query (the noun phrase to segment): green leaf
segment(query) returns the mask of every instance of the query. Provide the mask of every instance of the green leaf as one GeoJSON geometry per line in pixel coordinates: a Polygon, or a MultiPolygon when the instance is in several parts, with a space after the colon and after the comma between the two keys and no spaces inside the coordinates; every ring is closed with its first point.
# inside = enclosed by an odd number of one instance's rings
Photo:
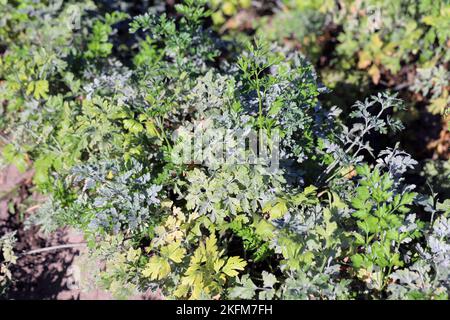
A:
{"type": "Polygon", "coordinates": [[[273,238],[274,234],[274,226],[270,223],[264,219],[262,219],[256,224],[255,229],[256,234],[260,236],[262,240],[268,240],[273,238]]]}
{"type": "Polygon", "coordinates": [[[239,286],[233,287],[229,293],[229,298],[234,299],[252,299],[254,296],[257,289],[257,287],[250,278],[249,275],[244,275],[237,282],[241,285],[239,286]]]}
{"type": "Polygon", "coordinates": [[[353,265],[356,268],[360,268],[362,266],[364,259],[362,255],[360,254],[356,254],[351,257],[351,258],[353,265]]]}
{"type": "Polygon", "coordinates": [[[283,106],[283,101],[282,99],[278,99],[274,101],[269,110],[268,115],[277,115],[283,106]]]}
{"type": "Polygon", "coordinates": [[[129,130],[132,133],[137,134],[143,131],[144,129],[143,125],[137,121],[132,119],[126,119],[128,120],[124,120],[123,124],[124,124],[125,129],[129,130]]]}
{"type": "Polygon", "coordinates": [[[305,196],[314,195],[316,193],[317,189],[318,188],[312,185],[310,185],[308,186],[304,189],[303,193],[305,196]]]}
{"type": "Polygon", "coordinates": [[[35,175],[34,173],[33,182],[37,185],[41,185],[45,184],[49,182],[49,174],[48,172],[52,165],[53,161],[53,156],[51,155],[45,155],[36,160],[34,163],[35,175]]]}
{"type": "Polygon", "coordinates": [[[362,165],[364,166],[360,166],[356,168],[356,170],[359,176],[360,175],[366,177],[370,176],[370,169],[368,165],[362,165]]]}
{"type": "Polygon", "coordinates": [[[355,232],[352,233],[352,234],[355,238],[355,244],[360,245],[361,245],[365,244],[365,240],[363,236],[355,232]]]}
{"type": "Polygon", "coordinates": [[[16,150],[13,144],[8,144],[3,148],[2,152],[3,156],[7,163],[14,165],[19,171],[20,173],[24,173],[26,170],[28,165],[27,164],[26,157],[25,155],[18,152],[16,150]]]}
{"type": "Polygon", "coordinates": [[[268,271],[263,271],[262,274],[263,282],[263,286],[267,288],[273,288],[274,285],[278,282],[276,276],[272,274],[267,272],[268,271]]]}
{"type": "Polygon", "coordinates": [[[417,195],[418,194],[413,192],[411,193],[406,193],[402,196],[400,204],[403,205],[410,205],[413,201],[417,195]]]}

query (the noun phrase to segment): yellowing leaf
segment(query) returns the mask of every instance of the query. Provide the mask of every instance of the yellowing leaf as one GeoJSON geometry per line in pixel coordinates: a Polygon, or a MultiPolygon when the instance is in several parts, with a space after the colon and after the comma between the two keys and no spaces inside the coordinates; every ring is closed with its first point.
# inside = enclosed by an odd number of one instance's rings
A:
{"type": "Polygon", "coordinates": [[[379,68],[375,65],[372,65],[370,69],[369,68],[368,73],[372,78],[372,80],[374,84],[378,84],[380,79],[380,72],[379,68]]]}
{"type": "Polygon", "coordinates": [[[274,226],[270,223],[265,220],[266,219],[261,219],[257,224],[255,228],[255,230],[256,234],[260,236],[262,240],[268,240],[274,237],[274,226]]]}
{"type": "Polygon", "coordinates": [[[187,285],[181,285],[173,292],[174,296],[179,298],[184,297],[188,294],[189,290],[190,287],[187,285]]]}
{"type": "Polygon", "coordinates": [[[236,7],[231,2],[227,2],[223,4],[222,9],[222,10],[224,14],[229,16],[233,15],[236,11],[236,7]]]}
{"type": "Polygon", "coordinates": [[[214,262],[214,268],[215,272],[217,272],[218,273],[225,263],[225,261],[220,259],[219,259],[214,262]]]}
{"type": "Polygon", "coordinates": [[[109,180],[113,179],[114,175],[112,171],[110,170],[107,175],[106,178],[109,180]]]}
{"type": "Polygon", "coordinates": [[[435,24],[436,18],[433,16],[426,16],[422,18],[422,22],[428,25],[433,26],[435,24]]]}
{"type": "Polygon", "coordinates": [[[152,256],[149,260],[144,269],[142,272],[143,276],[146,277],[150,278],[152,280],[162,279],[166,277],[170,272],[171,270],[169,262],[164,258],[157,256],[152,256]]]}
{"type": "Polygon", "coordinates": [[[27,87],[26,91],[26,95],[28,95],[32,94],[32,93],[34,90],[34,82],[30,82],[27,87]]]}
{"type": "Polygon", "coordinates": [[[179,242],[172,242],[172,243],[160,249],[162,255],[176,263],[181,263],[186,253],[185,247],[184,249],[179,242]]]}
{"type": "Polygon", "coordinates": [[[364,69],[368,67],[372,62],[371,56],[365,51],[360,51],[358,54],[359,58],[357,66],[360,69],[364,69]]]}
{"type": "Polygon", "coordinates": [[[223,15],[221,11],[216,11],[218,12],[214,12],[211,16],[212,19],[214,24],[216,25],[220,25],[224,23],[226,21],[224,16],[223,15]]]}
{"type": "Polygon", "coordinates": [[[247,263],[244,260],[237,256],[231,256],[233,257],[229,257],[227,262],[225,266],[223,267],[222,272],[231,277],[234,277],[238,275],[238,270],[243,271],[247,263]]]}
{"type": "Polygon", "coordinates": [[[146,131],[149,135],[153,137],[154,136],[158,137],[159,135],[159,133],[155,125],[152,121],[151,122],[150,120],[146,122],[146,131]]]}
{"type": "Polygon", "coordinates": [[[213,234],[205,240],[205,250],[207,254],[213,255],[217,255],[218,248],[217,247],[217,240],[215,235],[213,234]]]}
{"type": "Polygon", "coordinates": [[[381,49],[383,45],[383,43],[378,34],[377,33],[375,34],[371,37],[371,43],[373,47],[377,49],[381,49]]]}
{"type": "Polygon", "coordinates": [[[428,105],[428,110],[433,114],[437,114],[444,113],[446,107],[448,107],[448,99],[445,97],[441,97],[431,100],[429,107],[428,105]]]}
{"type": "Polygon", "coordinates": [[[46,98],[47,98],[47,94],[49,90],[49,85],[47,80],[39,80],[35,82],[34,87],[34,97],[37,99],[41,98],[39,97],[46,98]]]}
{"type": "Polygon", "coordinates": [[[127,254],[127,258],[126,256],[127,261],[131,262],[135,262],[139,259],[141,252],[141,250],[139,248],[137,249],[130,248],[127,254]]]}
{"type": "Polygon", "coordinates": [[[272,207],[270,203],[264,206],[263,211],[265,213],[269,213],[271,219],[275,219],[283,217],[284,215],[288,210],[286,203],[284,200],[281,199],[277,201],[277,203],[273,206],[272,207]]]}
{"type": "Polygon", "coordinates": [[[252,1],[250,0],[239,0],[239,3],[241,7],[245,9],[251,7],[252,1]]]}
{"type": "Polygon", "coordinates": [[[142,124],[135,120],[131,119],[127,119],[123,122],[125,129],[126,129],[135,134],[142,132],[144,128],[142,124]]]}

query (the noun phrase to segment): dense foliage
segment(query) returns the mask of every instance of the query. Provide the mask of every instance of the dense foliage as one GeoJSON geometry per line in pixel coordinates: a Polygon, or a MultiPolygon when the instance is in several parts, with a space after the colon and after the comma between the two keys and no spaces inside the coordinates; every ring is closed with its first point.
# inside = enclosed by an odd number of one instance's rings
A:
{"type": "MultiPolygon", "coordinates": [[[[450,201],[417,193],[414,185],[405,183],[404,174],[417,163],[397,146],[375,153],[368,138],[402,130],[402,123],[390,117],[391,111],[405,108],[395,94],[377,94],[354,104],[348,123],[341,121],[339,107],[324,108],[317,97],[328,89],[318,82],[313,66],[300,54],[258,37],[246,42],[223,40],[204,22],[212,13],[205,8],[206,0],[187,0],[175,6],[176,14],[169,15],[154,7],[144,14],[133,17],[118,11],[103,13],[90,1],[67,1],[51,5],[46,1],[1,1],[0,41],[3,51],[0,61],[0,103],[3,158],[23,170],[34,168],[34,186],[48,197],[46,203],[28,220],[49,233],[64,225],[83,231],[89,247],[87,272],[101,286],[121,298],[159,288],[165,298],[216,299],[238,298],[253,299],[369,299],[388,298],[447,299],[450,288],[450,201]],[[257,131],[258,148],[223,149],[223,143],[236,147],[236,137],[244,136],[257,131]],[[183,150],[199,142],[199,152],[187,157],[183,150]],[[277,156],[268,161],[258,158],[263,152],[277,156]]],[[[0,245],[10,258],[10,241],[1,239],[0,245]]]]}
{"type": "Polygon", "coordinates": [[[212,0],[207,3],[211,6],[209,7],[214,11],[211,16],[212,20],[215,25],[220,25],[226,23],[226,18],[237,14],[239,9],[246,9],[251,6],[252,2],[251,0],[212,0]]]}
{"type": "Polygon", "coordinates": [[[270,26],[263,28],[264,32],[273,33],[272,37],[276,39],[288,38],[297,40],[312,58],[316,58],[319,53],[327,48],[322,47],[318,38],[325,36],[327,26],[332,26],[338,33],[334,57],[330,64],[326,77],[330,85],[339,81],[357,83],[367,77],[375,84],[382,83],[392,86],[394,82],[398,88],[406,86],[409,90],[422,96],[429,101],[429,110],[436,114],[443,114],[445,107],[450,104],[448,84],[450,77],[448,70],[450,37],[450,3],[446,1],[411,1],[407,0],[389,1],[370,0],[358,1],[296,1],[284,0],[286,9],[277,14],[270,26]],[[408,77],[406,72],[415,72],[414,78],[408,77]],[[398,83],[394,78],[400,78],[402,83],[398,83]],[[357,70],[365,70],[362,74],[357,70]],[[407,70],[401,67],[408,66],[407,70]]]}

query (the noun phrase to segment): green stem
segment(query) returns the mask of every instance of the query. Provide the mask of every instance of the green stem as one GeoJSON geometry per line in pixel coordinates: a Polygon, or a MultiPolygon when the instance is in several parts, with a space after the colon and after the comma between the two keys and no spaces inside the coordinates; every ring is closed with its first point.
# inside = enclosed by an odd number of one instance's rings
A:
{"type": "Polygon", "coordinates": [[[165,129],[163,125],[163,121],[162,118],[159,122],[158,120],[158,126],[161,131],[161,133],[165,142],[166,142],[167,146],[169,149],[170,152],[172,149],[172,147],[168,138],[166,134],[165,129]]]}
{"type": "Polygon", "coordinates": [[[258,98],[259,117],[260,125],[260,129],[262,129],[262,121],[261,123],[262,117],[262,98],[260,90],[259,73],[257,73],[255,74],[256,78],[255,81],[256,85],[256,89],[258,98]]]}

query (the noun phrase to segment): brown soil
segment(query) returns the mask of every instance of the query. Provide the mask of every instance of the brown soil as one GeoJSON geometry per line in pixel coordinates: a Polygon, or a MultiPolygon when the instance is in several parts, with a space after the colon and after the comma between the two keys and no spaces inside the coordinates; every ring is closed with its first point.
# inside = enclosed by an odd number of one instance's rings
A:
{"type": "MultiPolygon", "coordinates": [[[[0,170],[0,236],[8,232],[16,231],[17,242],[15,246],[15,252],[19,257],[16,264],[12,267],[13,282],[6,295],[0,299],[29,300],[47,300],[51,299],[66,300],[110,300],[114,298],[108,293],[96,288],[94,284],[87,284],[91,288],[88,292],[77,287],[76,274],[77,259],[85,250],[83,235],[69,228],[60,229],[49,235],[45,235],[36,227],[24,229],[24,220],[30,215],[34,213],[39,206],[45,199],[40,195],[32,191],[32,170],[21,174],[13,165],[0,170]],[[78,245],[73,248],[61,248],[33,253],[29,252],[68,244],[78,245]]],[[[149,292],[142,295],[135,296],[129,298],[136,300],[159,299],[163,297],[158,293],[149,292]]]]}
{"type": "Polygon", "coordinates": [[[8,166],[0,172],[0,236],[7,232],[16,231],[17,242],[15,248],[19,256],[16,266],[12,267],[13,283],[5,298],[10,299],[111,299],[110,295],[100,290],[94,290],[90,292],[82,292],[73,286],[74,280],[70,271],[75,259],[80,253],[80,248],[61,249],[32,254],[25,254],[31,250],[66,244],[79,243],[83,242],[83,237],[71,229],[62,229],[48,236],[43,235],[36,227],[25,231],[23,220],[37,208],[37,204],[43,201],[43,197],[31,191],[31,185],[32,171],[21,173],[13,166],[8,166]]]}

